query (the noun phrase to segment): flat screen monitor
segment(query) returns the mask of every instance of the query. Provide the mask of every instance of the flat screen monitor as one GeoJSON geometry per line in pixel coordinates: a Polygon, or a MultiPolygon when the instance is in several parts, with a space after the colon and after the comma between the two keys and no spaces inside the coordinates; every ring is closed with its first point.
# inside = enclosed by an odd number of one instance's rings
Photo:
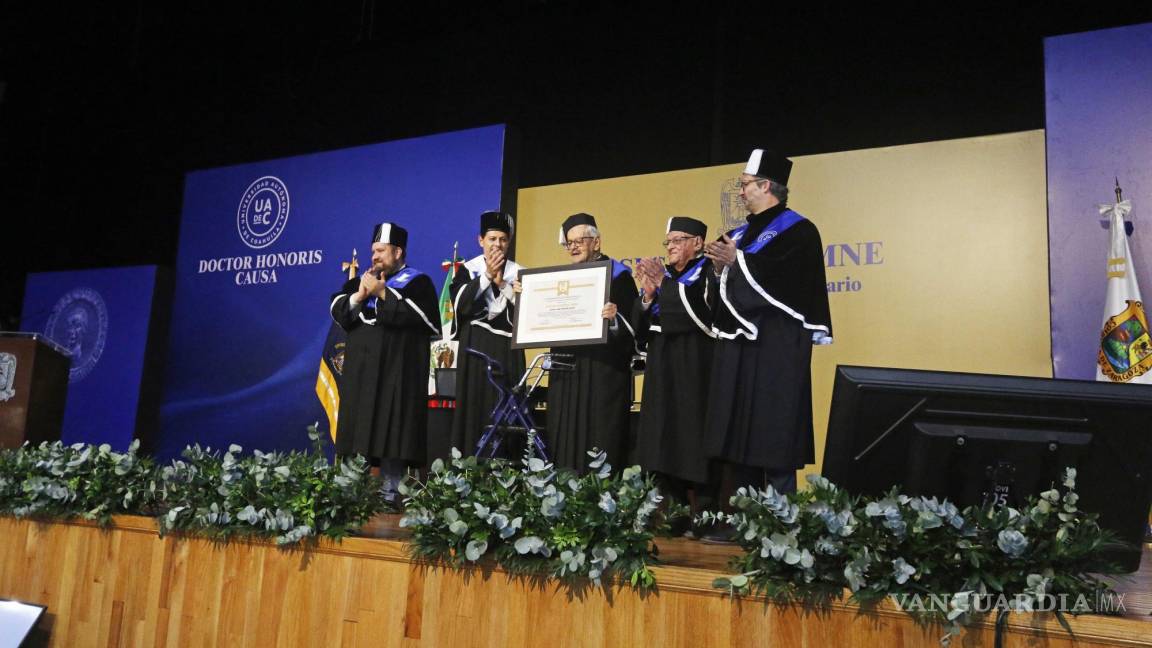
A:
{"type": "Polygon", "coordinates": [[[906,494],[945,497],[962,508],[987,502],[1018,507],[1027,499],[1058,484],[1065,467],[1076,467],[1080,508],[1099,515],[1099,526],[1114,531],[1130,549],[1105,556],[1127,572],[1138,569],[1152,493],[1152,386],[1008,376],[852,366],[837,366],[823,465],[823,475],[850,492],[876,495],[898,485],[906,494]]]}
{"type": "Polygon", "coordinates": [[[0,648],[17,648],[22,646],[43,614],[46,607],[40,605],[23,603],[11,600],[0,599],[0,648]]]}

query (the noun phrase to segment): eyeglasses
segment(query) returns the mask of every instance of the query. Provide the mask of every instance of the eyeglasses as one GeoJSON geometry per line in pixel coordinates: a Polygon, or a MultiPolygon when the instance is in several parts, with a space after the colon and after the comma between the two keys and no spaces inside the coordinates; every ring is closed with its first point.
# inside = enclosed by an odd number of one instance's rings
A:
{"type": "Polygon", "coordinates": [[[667,247],[671,245],[680,245],[687,241],[689,241],[699,237],[693,236],[684,236],[680,237],[676,237],[667,239],[662,242],[662,246],[667,247]]]}
{"type": "Polygon", "coordinates": [[[742,180],[739,178],[735,178],[734,181],[738,187],[742,190],[747,188],[750,184],[766,182],[768,180],[761,178],[755,178],[751,180],[742,180]]]}
{"type": "Polygon", "coordinates": [[[560,243],[561,248],[568,249],[574,247],[584,247],[590,244],[588,242],[596,238],[592,236],[586,236],[560,243]]]}

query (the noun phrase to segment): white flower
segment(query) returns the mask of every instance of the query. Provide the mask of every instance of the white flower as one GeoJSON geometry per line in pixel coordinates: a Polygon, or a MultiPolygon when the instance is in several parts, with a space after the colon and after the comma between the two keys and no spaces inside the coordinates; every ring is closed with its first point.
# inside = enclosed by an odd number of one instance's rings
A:
{"type": "Polygon", "coordinates": [[[842,544],[838,541],[833,539],[828,536],[822,536],[816,541],[815,548],[817,553],[828,555],[838,555],[842,549],[842,544]]]}
{"type": "MultiPolygon", "coordinates": [[[[1031,593],[1038,597],[1042,597],[1046,594],[1052,578],[1037,573],[1027,574],[1026,580],[1027,584],[1026,591],[1031,593]]],[[[1048,570],[1049,575],[1052,572],[1048,570]]]]}
{"type": "Polygon", "coordinates": [[[770,537],[761,539],[762,548],[761,553],[762,557],[770,557],[776,560],[782,560],[788,555],[790,551],[795,553],[795,559],[787,564],[795,564],[799,558],[799,552],[795,550],[798,546],[796,531],[787,534],[773,533],[770,537]]]}
{"type": "Polygon", "coordinates": [[[949,611],[947,615],[947,620],[952,621],[966,613],[972,608],[972,599],[974,592],[970,591],[961,591],[953,594],[949,602],[949,611]]]}
{"type": "Polygon", "coordinates": [[[895,581],[899,584],[904,584],[910,577],[916,573],[916,569],[907,563],[902,557],[898,557],[897,559],[892,561],[893,569],[893,574],[895,581]]]}
{"type": "Polygon", "coordinates": [[[617,509],[617,505],[610,493],[605,492],[601,494],[600,500],[598,504],[599,508],[609,514],[614,514],[617,509]]]}
{"type": "Polygon", "coordinates": [[[1028,545],[1028,540],[1020,531],[1013,529],[1004,529],[998,534],[997,545],[1002,551],[1011,557],[1018,557],[1023,554],[1028,545]]]}
{"type": "Polygon", "coordinates": [[[864,554],[860,557],[848,563],[844,568],[843,573],[849,585],[850,589],[854,592],[866,586],[867,582],[865,578],[869,566],[871,562],[866,548],[864,554]]]}
{"type": "Polygon", "coordinates": [[[894,514],[899,515],[895,500],[885,498],[881,500],[869,502],[865,508],[865,514],[870,517],[879,517],[881,516],[888,517],[894,514]]]}
{"type": "Polygon", "coordinates": [[[820,475],[810,474],[805,477],[806,479],[811,486],[818,489],[831,490],[836,491],[836,486],[826,478],[820,475]]]}
{"type": "Polygon", "coordinates": [[[544,497],[541,501],[541,514],[549,518],[555,518],[560,516],[563,510],[565,497],[563,492],[556,492],[555,494],[544,497]]]}

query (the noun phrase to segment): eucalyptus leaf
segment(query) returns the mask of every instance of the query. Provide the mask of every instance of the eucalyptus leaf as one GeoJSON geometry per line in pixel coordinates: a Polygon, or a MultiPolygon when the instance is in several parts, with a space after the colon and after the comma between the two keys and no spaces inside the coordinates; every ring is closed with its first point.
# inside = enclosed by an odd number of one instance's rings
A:
{"type": "Polygon", "coordinates": [[[465,550],[465,556],[467,560],[475,562],[487,551],[488,545],[487,541],[475,541],[475,540],[468,543],[465,550]]]}
{"type": "Polygon", "coordinates": [[[525,554],[537,552],[545,546],[543,540],[536,536],[526,536],[517,540],[514,545],[516,551],[520,554],[525,554]]]}

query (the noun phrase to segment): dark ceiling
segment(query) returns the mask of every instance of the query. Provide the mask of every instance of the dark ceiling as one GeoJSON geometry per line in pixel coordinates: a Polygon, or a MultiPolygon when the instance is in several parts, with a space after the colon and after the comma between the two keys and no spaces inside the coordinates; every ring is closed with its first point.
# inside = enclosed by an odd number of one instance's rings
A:
{"type": "Polygon", "coordinates": [[[1151,21],[1151,2],[955,4],[909,2],[907,10],[870,4],[845,8],[824,3],[522,1],[473,3],[427,2],[398,10],[400,3],[375,0],[323,3],[250,1],[148,4],[135,3],[4,3],[0,23],[0,212],[3,216],[0,328],[16,328],[26,272],[141,264],[171,265],[175,257],[183,175],[185,171],[501,122],[515,126],[521,139],[521,187],[736,162],[754,145],[769,145],[790,156],[1042,128],[1044,124],[1043,37],[1151,21]]]}

